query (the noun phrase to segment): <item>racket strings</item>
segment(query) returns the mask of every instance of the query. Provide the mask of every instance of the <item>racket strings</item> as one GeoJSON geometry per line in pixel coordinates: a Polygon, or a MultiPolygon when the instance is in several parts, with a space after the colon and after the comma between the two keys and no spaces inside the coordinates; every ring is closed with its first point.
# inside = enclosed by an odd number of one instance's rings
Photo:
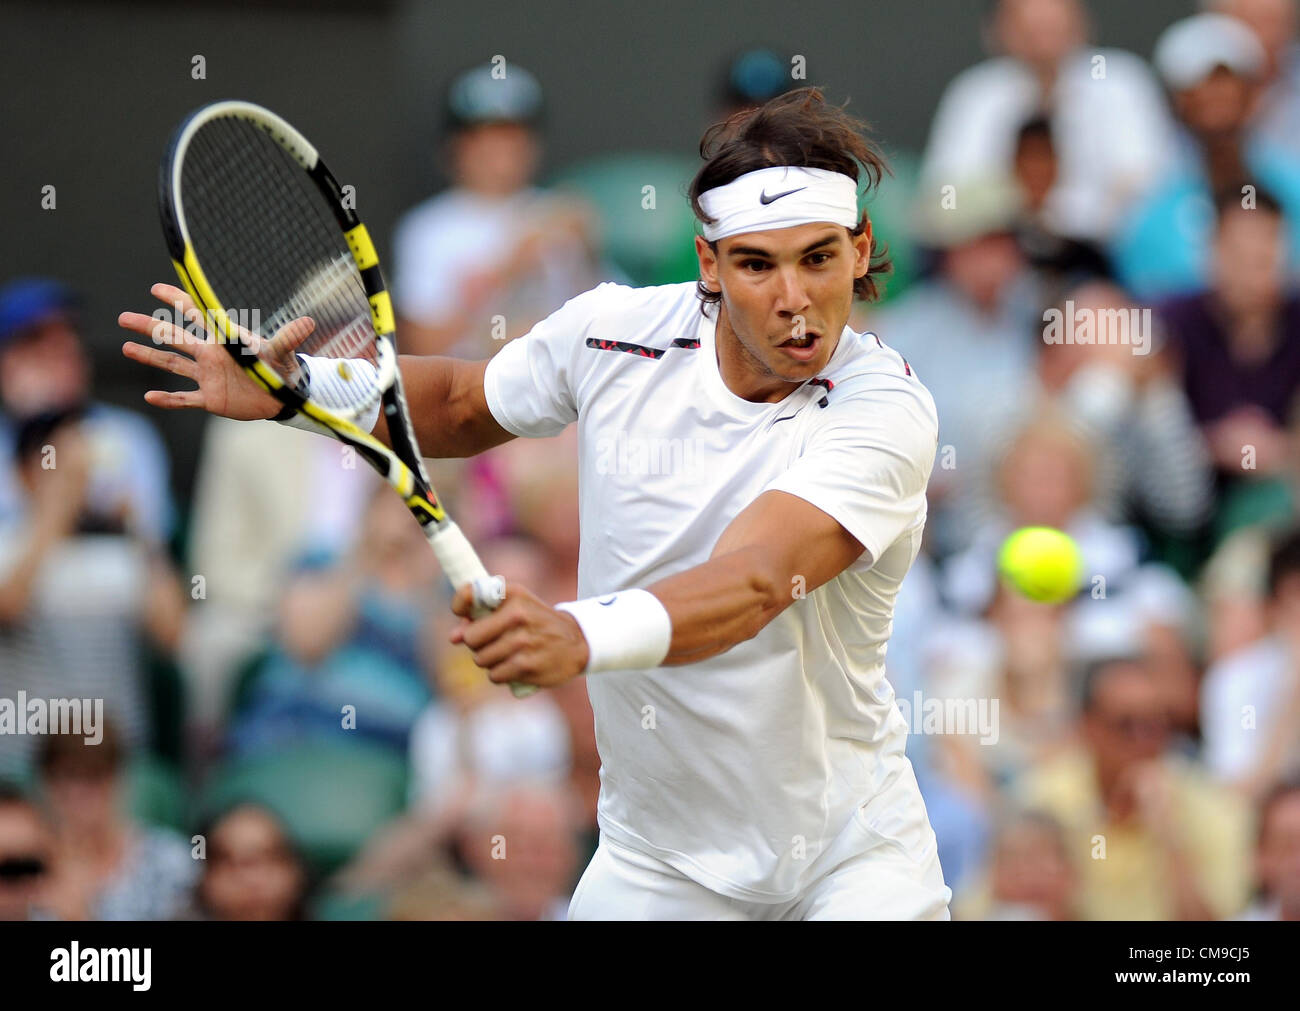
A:
{"type": "Polygon", "coordinates": [[[191,138],[181,168],[181,188],[186,226],[197,258],[218,300],[236,323],[265,340],[258,356],[286,382],[298,386],[303,378],[303,356],[309,356],[310,396],[327,407],[350,414],[363,410],[378,400],[378,344],[361,278],[329,201],[289,152],[252,121],[225,116],[203,124],[191,138]],[[306,315],[316,328],[300,342],[280,334],[288,324],[306,315]],[[348,359],[355,363],[325,363],[314,359],[348,359]]]}

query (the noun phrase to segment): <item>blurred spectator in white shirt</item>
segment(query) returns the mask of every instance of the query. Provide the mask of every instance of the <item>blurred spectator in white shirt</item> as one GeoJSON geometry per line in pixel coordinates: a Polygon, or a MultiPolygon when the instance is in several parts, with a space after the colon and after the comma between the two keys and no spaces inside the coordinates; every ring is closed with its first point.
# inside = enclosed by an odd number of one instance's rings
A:
{"type": "Polygon", "coordinates": [[[537,78],[521,67],[504,64],[478,66],[459,75],[451,84],[446,106],[447,150],[452,187],[405,213],[395,232],[393,290],[399,321],[397,330],[403,351],[419,354],[451,354],[474,359],[488,358],[505,341],[522,334],[569,299],[593,286],[603,277],[595,253],[593,213],[580,200],[545,193],[534,185],[542,152],[538,130],[543,97],[537,78]]]}
{"type": "MultiPolygon", "coordinates": [[[[516,699],[503,687],[490,682],[465,648],[446,645],[446,627],[438,638],[443,646],[437,661],[437,699],[419,716],[411,732],[411,805],[437,816],[462,802],[467,792],[486,784],[496,787],[522,779],[563,781],[569,776],[572,750],[569,725],[550,692],[539,693],[525,700],[516,699]]],[[[507,581],[535,587],[543,582],[546,572],[545,559],[539,548],[526,540],[511,538],[481,544],[481,556],[488,571],[505,576],[507,581]]]]}
{"type": "Polygon", "coordinates": [[[1268,568],[1268,602],[1265,610],[1271,634],[1222,658],[1207,671],[1201,699],[1201,721],[1204,733],[1206,765],[1215,776],[1257,797],[1279,778],[1300,773],[1300,530],[1293,530],[1274,546],[1268,568]]]}
{"type": "Polygon", "coordinates": [[[1161,170],[1170,141],[1171,125],[1163,97],[1145,62],[1127,51],[1089,46],[1086,10],[1080,0],[1000,0],[994,10],[988,34],[998,55],[964,71],[949,83],[934,117],[921,172],[923,194],[972,176],[1011,171],[1018,129],[1036,113],[1050,116],[1060,160],[1059,177],[1048,201],[1048,216],[1061,235],[1095,239],[1107,237],[1128,204],[1161,170]]]}
{"type": "MultiPolygon", "coordinates": [[[[15,448],[19,512],[0,519],[0,696],[13,698],[20,689],[34,697],[103,699],[107,713],[119,724],[128,746],[150,745],[148,655],[170,658],[182,634],[185,604],[175,570],[160,545],[137,534],[129,497],[106,502],[93,499],[94,449],[79,413],[66,411],[29,417],[18,429],[15,448]]],[[[0,733],[0,774],[24,775],[40,738],[0,733]]]]}

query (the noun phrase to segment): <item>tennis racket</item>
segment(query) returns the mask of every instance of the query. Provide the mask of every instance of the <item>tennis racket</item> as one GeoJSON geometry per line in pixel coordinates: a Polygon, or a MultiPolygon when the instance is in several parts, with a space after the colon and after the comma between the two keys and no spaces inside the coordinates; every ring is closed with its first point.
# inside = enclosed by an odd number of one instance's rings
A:
{"type": "MultiPolygon", "coordinates": [[[[352,447],[386,479],[419,523],[452,586],[472,586],[475,617],[496,609],[504,599],[504,580],[489,575],[472,546],[437,498],[421,458],[402,387],[394,334],[394,315],[374,244],[347,195],[306,138],[281,117],[253,103],[226,100],[198,108],[181,123],[168,146],[160,171],[160,207],[164,236],[181,283],[208,318],[208,327],[249,375],[285,406],[284,418],[295,412],[320,430],[352,447]],[[355,423],[378,405],[386,418],[391,449],[355,423]]],[[[515,682],[511,689],[521,698],[537,689],[515,682]]]]}

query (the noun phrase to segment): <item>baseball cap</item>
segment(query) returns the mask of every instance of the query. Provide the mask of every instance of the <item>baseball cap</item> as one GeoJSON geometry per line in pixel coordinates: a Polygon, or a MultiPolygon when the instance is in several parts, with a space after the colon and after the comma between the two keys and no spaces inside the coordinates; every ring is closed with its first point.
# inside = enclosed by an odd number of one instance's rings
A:
{"type": "Polygon", "coordinates": [[[533,125],[539,119],[542,108],[542,89],[536,77],[527,70],[515,64],[504,64],[499,72],[495,66],[480,65],[457,75],[447,92],[446,111],[450,128],[457,129],[490,123],[506,122],[533,125]]]}
{"type": "Polygon", "coordinates": [[[1185,18],[1169,26],[1158,38],[1153,55],[1153,62],[1161,78],[1171,90],[1177,91],[1194,87],[1221,66],[1243,77],[1258,77],[1266,64],[1266,53],[1252,30],[1238,19],[1223,14],[1203,13],[1185,18]]]}
{"type": "Polygon", "coordinates": [[[927,193],[927,199],[917,203],[914,220],[914,235],[922,244],[941,249],[951,248],[982,237],[1013,231],[1024,200],[1011,178],[996,175],[973,179],[954,185],[950,204],[944,201],[937,190],[927,193]]]}
{"type": "Polygon", "coordinates": [[[0,347],[52,314],[77,308],[79,304],[79,297],[69,288],[57,280],[46,278],[19,278],[9,282],[0,289],[0,347]]]}

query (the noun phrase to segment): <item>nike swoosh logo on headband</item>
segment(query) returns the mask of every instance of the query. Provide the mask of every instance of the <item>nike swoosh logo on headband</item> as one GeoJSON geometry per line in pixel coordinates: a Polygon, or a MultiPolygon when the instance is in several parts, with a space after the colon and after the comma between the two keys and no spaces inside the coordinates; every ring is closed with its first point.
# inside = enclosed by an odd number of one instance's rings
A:
{"type": "Polygon", "coordinates": [[[760,204],[767,205],[785,196],[802,191],[808,187],[801,187],[770,196],[766,194],[765,190],[760,192],[760,204]]]}

